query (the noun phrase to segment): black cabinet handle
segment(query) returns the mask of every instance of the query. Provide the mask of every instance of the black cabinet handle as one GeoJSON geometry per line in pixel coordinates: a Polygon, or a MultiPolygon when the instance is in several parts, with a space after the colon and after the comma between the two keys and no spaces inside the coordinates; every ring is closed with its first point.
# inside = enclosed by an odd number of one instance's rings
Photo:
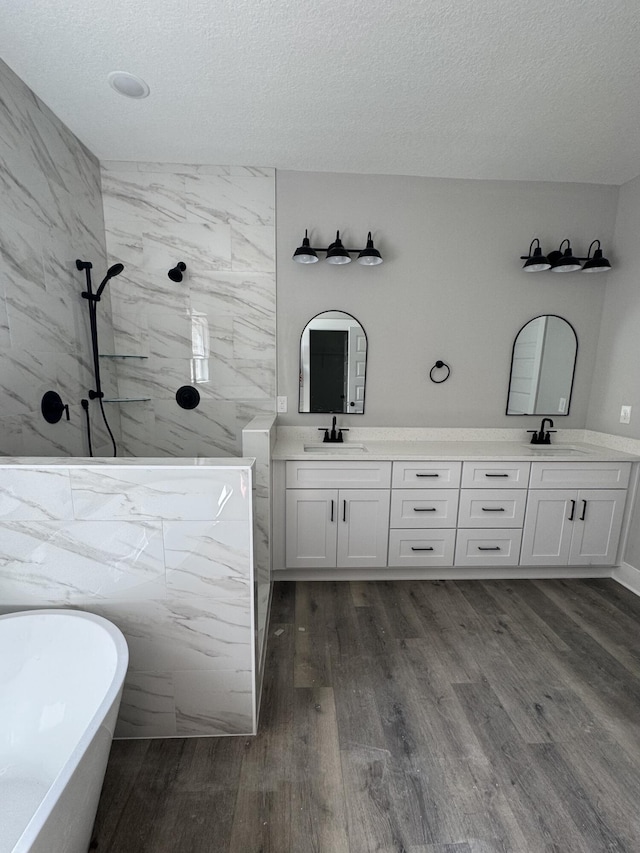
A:
{"type": "Polygon", "coordinates": [[[482,507],[482,511],[485,512],[504,512],[505,508],[504,507],[492,508],[482,507]]]}
{"type": "Polygon", "coordinates": [[[499,551],[502,549],[498,546],[494,546],[488,547],[478,546],[478,550],[483,551],[499,551]]]}
{"type": "Polygon", "coordinates": [[[568,519],[569,521],[573,521],[574,520],[576,504],[576,501],[572,499],[571,502],[571,512],[568,519]]]}
{"type": "Polygon", "coordinates": [[[440,476],[439,473],[416,473],[415,477],[422,478],[437,478],[440,476]]]}
{"type": "Polygon", "coordinates": [[[417,547],[411,546],[411,550],[415,552],[416,551],[434,551],[433,547],[417,547]]]}
{"type": "Polygon", "coordinates": [[[433,507],[426,508],[414,507],[414,512],[433,512],[437,511],[437,508],[433,507]]]}
{"type": "Polygon", "coordinates": [[[332,498],[331,503],[331,517],[330,519],[332,523],[334,520],[334,501],[332,498]]]}
{"type": "Polygon", "coordinates": [[[587,505],[587,501],[583,499],[583,506],[582,513],[579,520],[584,522],[585,518],[586,511],[587,505]]]}
{"type": "Polygon", "coordinates": [[[343,522],[346,522],[346,516],[347,502],[345,499],[343,502],[343,522]]]}
{"type": "Polygon", "coordinates": [[[485,477],[492,478],[508,478],[510,474],[506,473],[485,473],[485,477]]]}

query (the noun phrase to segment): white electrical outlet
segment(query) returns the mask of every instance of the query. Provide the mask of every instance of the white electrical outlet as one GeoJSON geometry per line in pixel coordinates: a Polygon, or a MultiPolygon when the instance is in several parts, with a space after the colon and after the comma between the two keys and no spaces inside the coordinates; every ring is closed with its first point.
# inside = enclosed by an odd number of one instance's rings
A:
{"type": "Polygon", "coordinates": [[[566,410],[566,403],[567,401],[565,397],[560,397],[559,402],[558,412],[564,414],[566,410]]]}
{"type": "Polygon", "coordinates": [[[288,400],[287,396],[277,396],[277,413],[287,413],[288,409],[288,400]]]}
{"type": "Polygon", "coordinates": [[[620,423],[629,424],[631,419],[631,415],[632,407],[629,405],[623,405],[621,408],[620,419],[620,423]]]}

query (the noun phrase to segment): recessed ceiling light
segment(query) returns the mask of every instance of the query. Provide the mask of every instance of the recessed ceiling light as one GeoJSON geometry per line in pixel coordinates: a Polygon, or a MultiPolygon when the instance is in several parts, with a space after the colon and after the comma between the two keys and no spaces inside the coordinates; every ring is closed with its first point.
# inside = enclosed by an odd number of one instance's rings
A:
{"type": "Polygon", "coordinates": [[[150,94],[150,89],[146,82],[139,77],[128,72],[120,71],[114,71],[108,74],[108,81],[112,88],[120,94],[124,96],[136,99],[141,99],[146,97],[150,94]]]}

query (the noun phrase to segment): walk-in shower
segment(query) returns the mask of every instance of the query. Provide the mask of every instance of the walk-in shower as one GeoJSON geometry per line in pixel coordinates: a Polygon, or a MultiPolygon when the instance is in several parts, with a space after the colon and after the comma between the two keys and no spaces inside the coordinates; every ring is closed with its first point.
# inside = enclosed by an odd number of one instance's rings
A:
{"type": "Polygon", "coordinates": [[[94,370],[95,389],[88,390],[88,399],[82,399],[82,405],[86,417],[89,451],[89,455],[93,456],[89,410],[89,400],[98,399],[103,420],[113,446],[113,456],[117,456],[117,449],[116,442],[106,416],[103,403],[104,395],[101,384],[97,320],[97,304],[100,300],[103,291],[110,279],[122,273],[124,266],[120,262],[109,267],[105,276],[95,293],[93,292],[91,275],[92,263],[78,259],[75,265],[79,271],[85,270],[86,280],[86,290],[80,295],[88,301],[90,324],[91,342],[94,370]]]}

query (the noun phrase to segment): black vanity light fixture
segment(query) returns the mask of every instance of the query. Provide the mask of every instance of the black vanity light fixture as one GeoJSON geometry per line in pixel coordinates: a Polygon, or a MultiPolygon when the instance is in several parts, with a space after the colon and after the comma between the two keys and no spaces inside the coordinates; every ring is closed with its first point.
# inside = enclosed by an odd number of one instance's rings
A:
{"type": "Polygon", "coordinates": [[[603,257],[600,241],[596,239],[590,244],[587,258],[574,256],[569,239],[563,240],[558,249],[544,255],[540,246],[540,241],[536,237],[530,244],[528,255],[520,258],[525,261],[523,270],[530,273],[550,270],[551,272],[560,273],[579,271],[590,273],[605,272],[611,269],[611,265],[607,259],[603,257]],[[597,248],[592,256],[591,251],[597,243],[597,248]]]}
{"type": "Polygon", "coordinates": [[[318,252],[326,252],[326,261],[331,264],[338,265],[349,264],[352,260],[351,253],[358,252],[357,261],[360,265],[370,266],[382,264],[383,260],[380,253],[374,246],[371,232],[368,232],[366,247],[362,249],[353,248],[347,249],[343,246],[338,230],[336,234],[336,239],[327,248],[311,247],[307,229],[305,233],[302,243],[295,251],[293,255],[293,261],[304,264],[310,264],[318,262],[318,252]]]}
{"type": "Polygon", "coordinates": [[[600,242],[599,240],[594,240],[589,247],[587,260],[582,269],[583,272],[590,273],[604,272],[611,269],[611,264],[603,255],[600,242]],[[598,248],[594,251],[593,258],[591,255],[591,250],[597,242],[598,248]]]}

